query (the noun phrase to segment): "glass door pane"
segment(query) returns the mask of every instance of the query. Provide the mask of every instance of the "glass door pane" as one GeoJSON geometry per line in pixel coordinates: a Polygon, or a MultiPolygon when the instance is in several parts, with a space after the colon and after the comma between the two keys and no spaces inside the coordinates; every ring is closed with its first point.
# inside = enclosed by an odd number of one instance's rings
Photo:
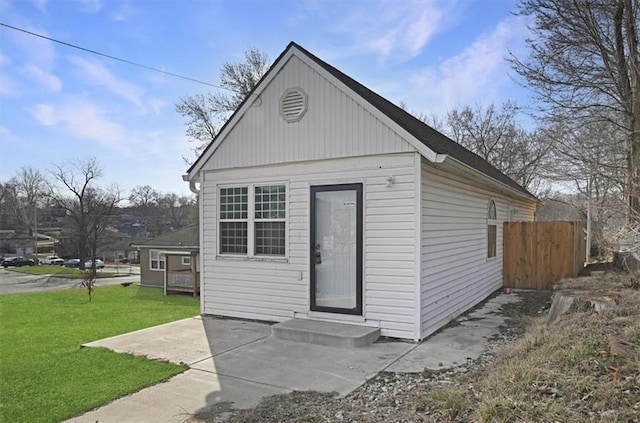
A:
{"type": "Polygon", "coordinates": [[[361,307],[359,283],[360,273],[360,261],[359,244],[361,223],[360,218],[360,189],[352,189],[353,185],[344,186],[314,187],[313,192],[314,216],[312,240],[312,254],[313,284],[312,309],[351,313],[358,312],[361,307]]]}

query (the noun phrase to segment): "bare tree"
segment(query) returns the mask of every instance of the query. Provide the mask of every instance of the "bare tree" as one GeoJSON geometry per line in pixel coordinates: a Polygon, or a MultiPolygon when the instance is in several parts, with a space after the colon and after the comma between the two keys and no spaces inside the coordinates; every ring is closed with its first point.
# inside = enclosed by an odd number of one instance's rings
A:
{"type": "Polygon", "coordinates": [[[131,193],[128,198],[128,200],[133,206],[146,210],[156,205],[157,205],[160,194],[154,189],[148,185],[138,186],[132,189],[131,193]]]}
{"type": "Polygon", "coordinates": [[[86,259],[91,258],[91,267],[84,282],[89,294],[90,299],[93,291],[96,272],[96,266],[95,259],[114,210],[120,199],[120,194],[118,188],[114,186],[104,189],[97,186],[96,182],[103,174],[97,159],[93,158],[82,161],[78,160],[69,165],[57,165],[51,173],[58,184],[51,187],[49,197],[54,205],[66,211],[67,216],[71,223],[72,232],[79,252],[80,266],[83,270],[86,259]]]}
{"type": "Polygon", "coordinates": [[[549,153],[553,145],[553,137],[545,130],[526,131],[517,123],[516,118],[519,110],[516,104],[508,102],[497,108],[493,105],[485,107],[477,106],[473,108],[467,106],[459,109],[454,109],[447,113],[444,130],[452,139],[483,158],[527,189],[533,192],[538,191],[547,171],[549,153]]]}
{"type": "Polygon", "coordinates": [[[411,109],[410,111],[405,101],[400,101],[397,107],[399,107],[434,129],[442,133],[446,132],[446,124],[442,117],[434,112],[424,113],[426,112],[421,112],[411,109]]]}
{"type": "MultiPolygon", "coordinates": [[[[270,65],[268,54],[254,47],[250,47],[244,53],[244,61],[236,63],[227,62],[222,66],[220,76],[220,86],[229,93],[216,92],[183,97],[175,106],[178,113],[187,119],[185,133],[191,142],[195,142],[194,154],[196,158],[201,152],[215,137],[219,128],[239,106],[252,91],[262,77],[267,71],[270,65]]],[[[194,160],[183,157],[186,163],[190,164],[194,160]]]]}
{"type": "Polygon", "coordinates": [[[44,194],[46,190],[46,182],[44,176],[39,170],[28,167],[23,167],[8,181],[0,185],[0,225],[4,228],[10,228],[19,232],[28,234],[33,240],[34,244],[33,250],[35,255],[37,252],[37,210],[42,203],[44,194]]]}
{"type": "Polygon", "coordinates": [[[11,209],[19,229],[28,231],[31,236],[34,230],[35,212],[37,205],[41,201],[46,188],[46,182],[44,176],[39,170],[28,167],[23,167],[9,181],[2,185],[2,192],[0,201],[5,202],[5,206],[11,209]]]}
{"type": "MultiPolygon", "coordinates": [[[[624,208],[624,195],[626,159],[625,152],[625,139],[618,127],[604,121],[594,122],[583,125],[577,125],[573,122],[566,122],[562,125],[557,125],[555,131],[557,142],[555,151],[556,157],[556,170],[554,179],[557,181],[570,182],[574,188],[573,204],[585,212],[587,226],[587,245],[601,246],[603,239],[603,228],[608,220],[617,217],[624,208]]],[[[587,262],[590,258],[590,248],[587,248],[587,262]]]]}
{"type": "Polygon", "coordinates": [[[26,228],[26,225],[20,204],[19,197],[17,190],[15,178],[10,179],[10,180],[0,184],[0,228],[5,229],[9,229],[26,228]]]}
{"type": "Polygon", "coordinates": [[[640,51],[638,45],[638,24],[640,13],[640,0],[521,0],[517,14],[532,16],[536,19],[531,28],[534,35],[526,40],[529,50],[528,58],[521,58],[511,55],[509,60],[516,72],[523,77],[526,85],[533,89],[541,103],[541,111],[548,116],[561,117],[586,124],[593,122],[604,121],[616,126],[624,134],[627,166],[625,186],[628,206],[627,211],[630,221],[638,221],[640,210],[640,51]]]}
{"type": "Polygon", "coordinates": [[[176,230],[184,227],[189,224],[189,220],[192,215],[189,211],[196,205],[193,199],[186,196],[179,196],[174,193],[169,193],[160,197],[159,202],[159,206],[163,211],[163,215],[167,215],[169,221],[172,229],[176,230]]]}
{"type": "Polygon", "coordinates": [[[20,203],[25,222],[28,228],[28,233],[34,238],[34,254],[37,254],[37,209],[39,204],[42,200],[46,187],[46,182],[44,176],[39,170],[28,167],[22,167],[15,178],[15,184],[18,195],[21,200],[20,203]]]}

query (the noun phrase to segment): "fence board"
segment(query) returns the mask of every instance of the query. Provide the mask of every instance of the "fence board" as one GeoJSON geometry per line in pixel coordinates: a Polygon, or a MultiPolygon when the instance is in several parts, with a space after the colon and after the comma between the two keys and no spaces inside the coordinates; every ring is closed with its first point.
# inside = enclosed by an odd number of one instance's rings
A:
{"type": "Polygon", "coordinates": [[[562,278],[575,277],[582,271],[584,265],[585,245],[581,222],[564,222],[505,222],[503,234],[504,252],[503,268],[504,286],[514,288],[539,289],[552,289],[553,285],[562,278]]]}

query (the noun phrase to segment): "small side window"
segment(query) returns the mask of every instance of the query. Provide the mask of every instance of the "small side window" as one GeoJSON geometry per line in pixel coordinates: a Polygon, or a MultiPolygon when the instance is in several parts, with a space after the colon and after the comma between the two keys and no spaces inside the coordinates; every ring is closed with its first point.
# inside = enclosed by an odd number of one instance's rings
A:
{"type": "Polygon", "coordinates": [[[181,259],[181,264],[184,266],[190,266],[191,264],[191,257],[189,256],[182,256],[181,259]]]}
{"type": "Polygon", "coordinates": [[[490,199],[488,204],[487,215],[487,257],[488,259],[496,257],[497,251],[497,229],[496,206],[494,200],[490,199]]]}
{"type": "Polygon", "coordinates": [[[165,268],[165,258],[163,254],[162,256],[158,250],[150,250],[149,254],[150,264],[150,269],[153,270],[163,271],[165,268]]]}

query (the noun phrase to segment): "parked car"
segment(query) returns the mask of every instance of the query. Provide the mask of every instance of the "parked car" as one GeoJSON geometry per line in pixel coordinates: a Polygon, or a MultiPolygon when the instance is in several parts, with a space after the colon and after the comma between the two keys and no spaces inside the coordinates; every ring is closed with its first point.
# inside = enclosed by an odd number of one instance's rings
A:
{"type": "Polygon", "coordinates": [[[39,264],[52,265],[58,265],[62,266],[64,264],[64,260],[61,258],[57,256],[49,256],[39,260],[39,264]]]}
{"type": "Polygon", "coordinates": [[[2,261],[2,266],[5,268],[12,266],[18,267],[25,266],[32,266],[35,264],[34,260],[25,258],[20,256],[21,257],[17,257],[5,258],[3,262],[2,261]]]}
{"type": "Polygon", "coordinates": [[[78,259],[69,259],[64,265],[66,266],[64,267],[74,268],[78,268],[80,263],[80,260],[78,259]]]}
{"type": "MultiPolygon", "coordinates": [[[[105,267],[105,263],[101,260],[99,259],[97,259],[95,260],[96,264],[96,269],[102,269],[105,267]]],[[[85,262],[85,269],[90,269],[92,266],[92,262],[93,261],[89,260],[85,262]]]]}
{"type": "MultiPolygon", "coordinates": [[[[73,268],[79,268],[80,263],[80,259],[69,259],[65,264],[66,267],[73,268]]],[[[101,260],[100,259],[96,259],[96,269],[102,269],[105,267],[105,263],[101,260]]],[[[85,270],[86,269],[90,269],[92,266],[92,260],[87,260],[84,265],[85,270]]]]}

